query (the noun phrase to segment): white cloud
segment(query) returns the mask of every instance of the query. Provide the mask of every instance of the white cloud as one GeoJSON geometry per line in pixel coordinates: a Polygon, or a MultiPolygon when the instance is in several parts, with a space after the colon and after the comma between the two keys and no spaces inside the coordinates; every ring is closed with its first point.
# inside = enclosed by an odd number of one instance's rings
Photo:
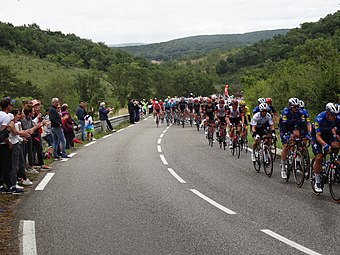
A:
{"type": "Polygon", "coordinates": [[[241,33],[269,29],[290,28],[297,27],[304,22],[316,21],[330,13],[333,13],[339,9],[339,0],[303,0],[299,1],[287,0],[276,1],[272,0],[211,0],[207,1],[199,0],[69,0],[1,0],[0,21],[12,23],[18,25],[36,23],[43,29],[49,29],[66,33],[73,33],[83,38],[91,39],[96,42],[101,41],[107,44],[129,42],[159,42],[188,36],[204,34],[218,34],[241,33]]]}

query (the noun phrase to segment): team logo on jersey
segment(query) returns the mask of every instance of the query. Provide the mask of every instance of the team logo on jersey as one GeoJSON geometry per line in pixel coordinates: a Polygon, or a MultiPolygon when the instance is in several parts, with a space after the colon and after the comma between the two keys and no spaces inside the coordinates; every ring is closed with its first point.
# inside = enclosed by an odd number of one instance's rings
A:
{"type": "Polygon", "coordinates": [[[319,124],[320,123],[316,122],[314,124],[315,129],[318,129],[319,128],[319,124]]]}

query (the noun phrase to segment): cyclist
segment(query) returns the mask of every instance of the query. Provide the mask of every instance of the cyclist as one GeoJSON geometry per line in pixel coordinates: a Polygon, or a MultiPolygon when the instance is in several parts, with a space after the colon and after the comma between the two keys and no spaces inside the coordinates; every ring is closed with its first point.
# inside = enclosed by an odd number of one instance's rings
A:
{"type": "Polygon", "coordinates": [[[158,101],[155,101],[153,105],[153,113],[155,117],[157,114],[159,119],[161,111],[161,106],[158,101]]]}
{"type": "Polygon", "coordinates": [[[325,110],[317,115],[315,119],[312,131],[312,148],[315,159],[313,167],[315,176],[315,183],[314,190],[319,193],[323,193],[320,181],[321,183],[322,158],[322,148],[325,152],[329,152],[332,149],[338,150],[340,146],[339,139],[339,134],[336,134],[340,130],[336,130],[340,127],[340,120],[339,116],[340,110],[340,106],[333,103],[328,103],[325,110]]]}
{"type": "MultiPolygon", "coordinates": [[[[256,113],[253,117],[251,121],[252,129],[252,135],[254,138],[253,151],[251,155],[251,157],[252,161],[256,161],[254,151],[262,137],[268,133],[270,130],[274,139],[276,138],[275,129],[272,117],[268,112],[268,104],[266,103],[261,103],[259,106],[259,112],[256,113]]],[[[270,140],[271,139],[266,139],[265,143],[269,146],[270,140]]]]}
{"type": "Polygon", "coordinates": [[[197,116],[200,116],[201,112],[201,104],[200,104],[198,99],[196,98],[195,97],[193,106],[194,116],[195,123],[196,125],[197,116]]]}
{"type": "Polygon", "coordinates": [[[188,100],[187,104],[188,108],[188,116],[190,119],[193,115],[193,109],[194,101],[192,97],[189,97],[188,100]]]}
{"type": "MultiPolygon", "coordinates": [[[[214,120],[215,106],[214,106],[212,101],[211,99],[207,99],[207,105],[205,106],[204,113],[206,117],[206,119],[205,124],[207,128],[209,124],[212,124],[212,128],[213,128],[214,120]]],[[[206,129],[205,133],[207,136],[208,132],[207,129],[206,129]]]]}
{"type": "Polygon", "coordinates": [[[277,125],[279,121],[278,117],[277,112],[275,109],[272,105],[272,98],[266,98],[265,100],[268,105],[269,111],[270,115],[271,114],[273,120],[277,125]]]}
{"type": "MultiPolygon", "coordinates": [[[[218,120],[219,126],[219,127],[224,129],[226,132],[226,125],[227,121],[226,117],[228,110],[228,108],[223,98],[222,97],[219,101],[219,103],[216,107],[215,112],[216,119],[218,120]]],[[[216,134],[216,136],[220,139],[222,139],[222,137],[219,137],[219,133],[217,129],[216,134]]],[[[225,145],[225,141],[224,139],[224,143],[225,145]]],[[[225,132],[224,132],[225,134],[227,133],[225,132]]]]}
{"type": "MultiPolygon", "coordinates": [[[[165,119],[169,119],[169,121],[171,117],[170,116],[172,111],[171,106],[171,102],[167,99],[165,99],[164,103],[165,119]]],[[[170,120],[169,122],[168,120],[167,124],[169,125],[170,120]]]]}
{"type": "Polygon", "coordinates": [[[184,119],[186,117],[186,113],[188,110],[188,105],[184,98],[185,97],[181,97],[181,99],[178,104],[178,109],[180,116],[177,117],[182,117],[184,119]]]}
{"type": "Polygon", "coordinates": [[[244,114],[244,127],[242,131],[243,133],[244,131],[245,142],[247,142],[247,133],[248,123],[252,122],[251,121],[251,115],[249,107],[247,106],[245,101],[243,100],[242,99],[239,103],[241,112],[244,114]]]}
{"type": "Polygon", "coordinates": [[[253,115],[258,112],[259,112],[259,106],[261,103],[265,103],[266,102],[265,98],[258,98],[257,103],[258,101],[258,105],[255,107],[254,107],[252,111],[253,115]]]}
{"type": "Polygon", "coordinates": [[[236,126],[237,130],[241,135],[242,138],[241,124],[242,126],[244,122],[244,115],[243,113],[238,106],[238,102],[235,98],[232,102],[232,106],[229,107],[227,114],[227,122],[229,127],[230,133],[230,142],[229,147],[232,148],[233,148],[232,139],[233,141],[234,133],[234,126],[236,126]]]}
{"type": "Polygon", "coordinates": [[[305,121],[306,122],[302,123],[301,130],[301,135],[305,136],[308,139],[312,138],[311,137],[312,126],[311,123],[309,115],[309,112],[305,109],[305,105],[304,101],[300,100],[299,101],[299,107],[302,111],[304,115],[305,121]]]}
{"type": "Polygon", "coordinates": [[[289,98],[288,103],[289,107],[283,109],[279,123],[280,134],[281,142],[283,146],[281,156],[281,177],[285,179],[287,178],[286,169],[286,158],[288,154],[288,145],[289,139],[294,138],[300,138],[300,131],[301,127],[305,122],[305,117],[303,113],[299,108],[299,98],[289,98]]]}

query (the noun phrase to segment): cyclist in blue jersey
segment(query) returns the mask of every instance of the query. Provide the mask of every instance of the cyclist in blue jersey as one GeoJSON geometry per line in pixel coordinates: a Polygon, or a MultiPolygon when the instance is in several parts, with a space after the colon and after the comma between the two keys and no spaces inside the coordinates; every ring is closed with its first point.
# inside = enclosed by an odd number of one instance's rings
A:
{"type": "MultiPolygon", "coordinates": [[[[171,112],[172,112],[171,108],[171,104],[169,100],[167,99],[165,99],[164,101],[163,108],[164,106],[165,115],[165,119],[168,120],[170,119],[171,112]]],[[[169,125],[169,121],[167,121],[167,125],[169,125]]]]}
{"type": "Polygon", "coordinates": [[[281,156],[281,177],[285,179],[287,178],[286,169],[286,160],[288,153],[288,144],[289,139],[294,138],[300,138],[300,130],[302,126],[305,122],[305,117],[303,111],[299,109],[299,98],[290,98],[288,102],[289,107],[283,109],[280,119],[279,124],[281,142],[283,146],[281,156]]]}
{"type": "Polygon", "coordinates": [[[321,181],[322,159],[322,150],[328,152],[332,149],[339,150],[340,143],[339,142],[340,136],[339,138],[340,119],[339,115],[340,111],[340,106],[333,103],[328,103],[326,106],[326,110],[318,114],[315,120],[312,131],[312,147],[315,158],[313,167],[315,176],[315,183],[314,188],[315,192],[322,193],[321,181]]]}
{"type": "Polygon", "coordinates": [[[302,123],[301,130],[301,135],[306,137],[308,139],[312,138],[311,137],[312,126],[311,123],[309,115],[309,112],[305,109],[305,105],[304,101],[300,100],[299,101],[299,107],[302,111],[304,115],[305,121],[306,122],[302,123]]]}

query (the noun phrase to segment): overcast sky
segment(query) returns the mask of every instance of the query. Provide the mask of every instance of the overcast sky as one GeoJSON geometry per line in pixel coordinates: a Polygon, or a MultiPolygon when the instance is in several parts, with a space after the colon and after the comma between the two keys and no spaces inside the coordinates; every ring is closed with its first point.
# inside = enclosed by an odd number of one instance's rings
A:
{"type": "Polygon", "coordinates": [[[103,42],[107,44],[130,43],[140,42],[145,43],[152,43],[168,41],[174,39],[197,35],[225,34],[240,33],[272,29],[294,28],[305,22],[315,22],[329,14],[335,12],[340,9],[340,0],[200,0],[1,0],[0,11],[0,22],[11,22],[14,26],[36,23],[42,30],[60,31],[65,34],[72,33],[82,38],[90,39],[95,42],[103,42]]]}

